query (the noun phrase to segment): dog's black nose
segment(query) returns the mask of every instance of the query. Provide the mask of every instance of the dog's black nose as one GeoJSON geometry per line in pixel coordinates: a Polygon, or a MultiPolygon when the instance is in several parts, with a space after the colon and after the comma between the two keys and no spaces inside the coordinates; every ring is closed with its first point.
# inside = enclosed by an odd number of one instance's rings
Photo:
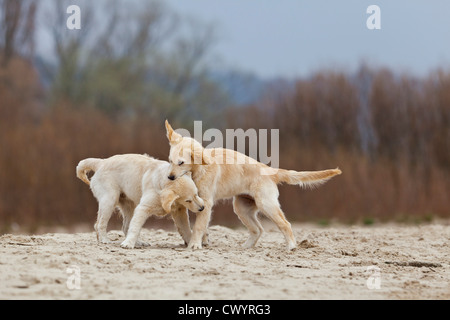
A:
{"type": "Polygon", "coordinates": [[[175,180],[175,176],[174,175],[170,175],[169,177],[168,175],[168,179],[173,180],[175,180]]]}
{"type": "Polygon", "coordinates": [[[205,207],[203,205],[199,210],[199,212],[203,211],[205,207]]]}

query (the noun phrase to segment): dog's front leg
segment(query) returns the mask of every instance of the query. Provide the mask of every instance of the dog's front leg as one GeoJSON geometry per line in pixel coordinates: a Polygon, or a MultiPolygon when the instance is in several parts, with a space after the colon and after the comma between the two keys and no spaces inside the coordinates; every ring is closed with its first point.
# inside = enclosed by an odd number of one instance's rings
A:
{"type": "Polygon", "coordinates": [[[171,215],[174,222],[176,226],[178,231],[182,237],[186,245],[190,243],[192,234],[190,227],[189,218],[187,210],[184,206],[176,206],[176,207],[172,209],[171,215]]]}
{"type": "Polygon", "coordinates": [[[147,219],[149,215],[147,207],[140,205],[138,205],[135,210],[134,216],[131,220],[130,224],[126,238],[121,244],[121,248],[133,249],[135,246],[141,229],[147,219]]]}
{"type": "Polygon", "coordinates": [[[196,212],[196,220],[193,229],[192,237],[187,248],[192,249],[202,249],[202,239],[206,232],[210,219],[211,215],[212,207],[209,202],[205,202],[205,209],[201,212],[196,212]]]}

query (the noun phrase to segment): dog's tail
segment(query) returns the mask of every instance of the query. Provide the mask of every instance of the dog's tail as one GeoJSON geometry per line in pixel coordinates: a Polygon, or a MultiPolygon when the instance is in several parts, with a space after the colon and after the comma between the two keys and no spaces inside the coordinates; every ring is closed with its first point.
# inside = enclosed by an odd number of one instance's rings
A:
{"type": "Polygon", "coordinates": [[[93,158],[86,158],[88,159],[81,160],[77,166],[76,169],[76,174],[78,178],[88,185],[90,185],[90,181],[87,176],[87,173],[91,171],[97,171],[98,167],[102,160],[103,159],[93,158]]]}
{"type": "Polygon", "coordinates": [[[312,188],[317,187],[321,185],[326,182],[333,177],[342,173],[340,169],[336,168],[336,169],[323,170],[319,171],[298,171],[290,170],[278,169],[275,175],[275,180],[276,184],[285,183],[293,185],[298,185],[302,187],[307,187],[312,188]]]}

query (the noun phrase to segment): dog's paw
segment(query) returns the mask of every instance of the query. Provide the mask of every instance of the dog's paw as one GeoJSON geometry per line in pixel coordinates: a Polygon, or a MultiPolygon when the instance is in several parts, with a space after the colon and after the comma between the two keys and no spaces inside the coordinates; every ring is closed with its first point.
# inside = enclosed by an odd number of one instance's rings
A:
{"type": "Polygon", "coordinates": [[[297,248],[296,243],[289,243],[287,246],[287,251],[290,252],[295,251],[297,248]]]}
{"type": "Polygon", "coordinates": [[[255,246],[255,242],[253,241],[249,241],[247,240],[246,242],[242,244],[242,248],[245,249],[250,249],[254,247],[255,246]]]}
{"type": "Polygon", "coordinates": [[[137,247],[146,247],[150,246],[150,244],[146,242],[141,241],[137,241],[135,245],[137,247]]]}
{"type": "Polygon", "coordinates": [[[188,249],[194,250],[197,250],[202,249],[202,245],[201,242],[195,243],[191,242],[190,244],[189,242],[188,249]]]}
{"type": "Polygon", "coordinates": [[[101,244],[110,244],[114,242],[112,241],[106,237],[105,238],[101,238],[98,242],[101,244]]]}
{"type": "Polygon", "coordinates": [[[121,244],[120,246],[123,248],[128,249],[133,249],[135,245],[135,244],[130,241],[124,240],[121,244]]]}

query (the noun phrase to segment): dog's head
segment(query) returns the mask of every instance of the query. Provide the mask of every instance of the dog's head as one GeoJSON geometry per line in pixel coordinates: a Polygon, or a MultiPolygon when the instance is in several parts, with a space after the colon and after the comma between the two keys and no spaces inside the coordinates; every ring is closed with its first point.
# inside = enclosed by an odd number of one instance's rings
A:
{"type": "Polygon", "coordinates": [[[174,131],[166,119],[165,123],[167,136],[170,144],[169,162],[171,165],[171,169],[168,177],[170,180],[174,180],[188,172],[193,170],[197,165],[207,165],[211,163],[210,157],[205,153],[202,145],[194,139],[189,137],[184,137],[174,131]]]}
{"type": "Polygon", "coordinates": [[[177,179],[168,183],[161,193],[161,203],[163,208],[166,213],[171,213],[171,208],[174,203],[175,202],[182,205],[188,209],[193,212],[200,212],[204,210],[204,200],[198,196],[198,190],[193,180],[192,181],[191,173],[187,171],[187,173],[181,176],[177,179]]]}

